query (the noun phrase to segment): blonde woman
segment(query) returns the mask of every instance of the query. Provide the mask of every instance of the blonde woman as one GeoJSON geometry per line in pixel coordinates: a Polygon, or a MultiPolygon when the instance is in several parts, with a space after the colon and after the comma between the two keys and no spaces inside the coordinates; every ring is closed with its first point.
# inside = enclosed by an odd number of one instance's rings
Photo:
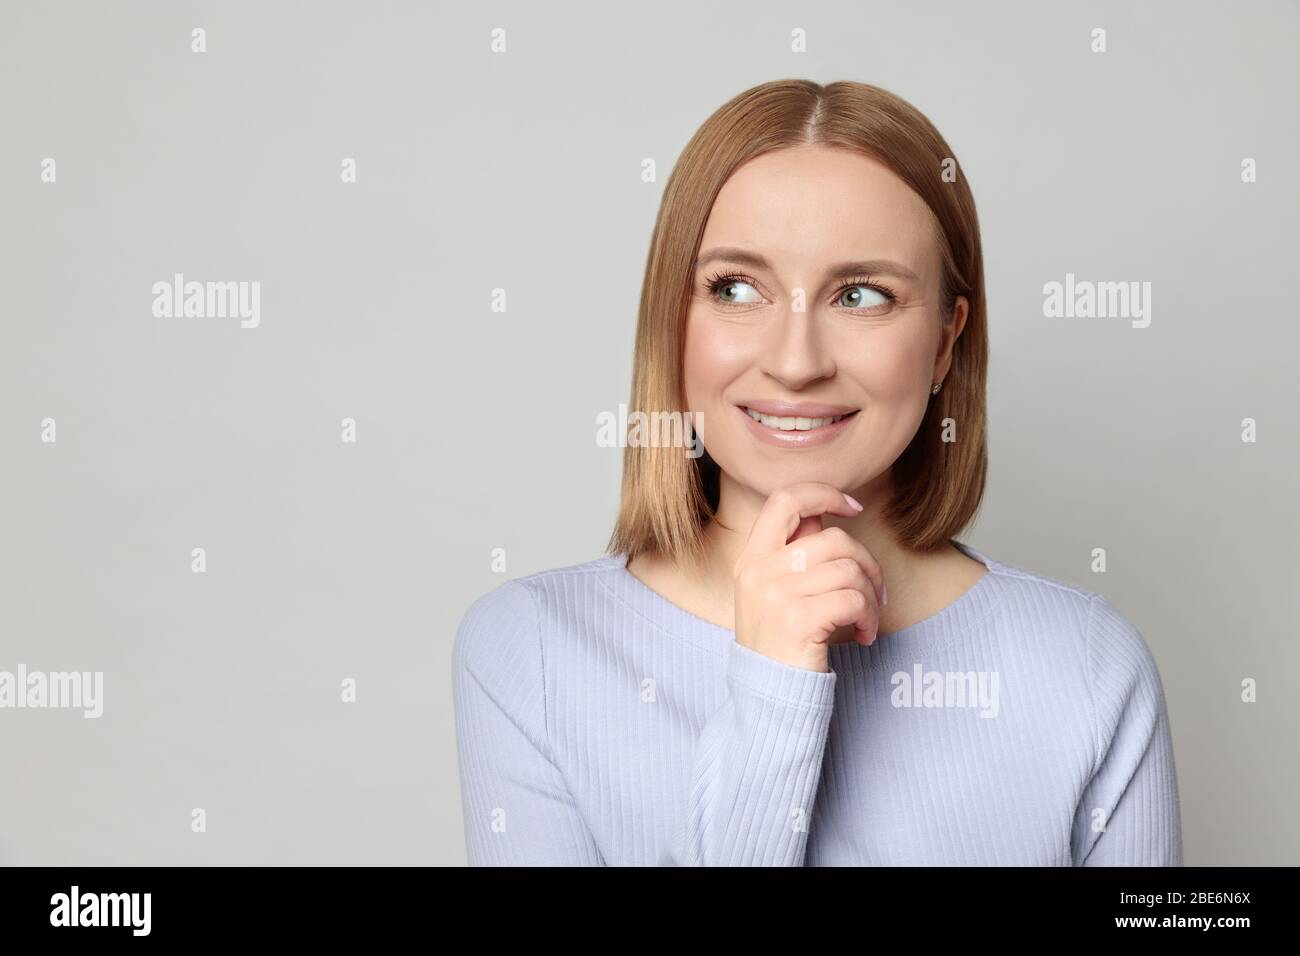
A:
{"type": "Polygon", "coordinates": [[[618,523],[604,557],[506,582],[472,604],[456,634],[453,683],[466,835],[470,864],[590,865],[1182,865],[1181,829],[1173,750],[1160,676],[1142,636],[1103,596],[1003,564],[955,539],[975,515],[984,490],[987,317],[980,236],[972,192],[952,151],[925,116],[895,95],[870,85],[787,80],[750,88],[712,114],[689,142],[668,181],[653,234],[638,316],[631,408],[688,415],[706,454],[660,442],[628,443],[618,523]]]}

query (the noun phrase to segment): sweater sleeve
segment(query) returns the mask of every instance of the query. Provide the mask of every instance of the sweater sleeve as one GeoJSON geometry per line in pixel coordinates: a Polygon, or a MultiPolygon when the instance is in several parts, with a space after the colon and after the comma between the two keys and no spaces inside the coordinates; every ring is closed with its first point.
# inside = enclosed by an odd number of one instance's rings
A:
{"type": "Polygon", "coordinates": [[[704,725],[696,741],[691,770],[690,788],[674,838],[660,862],[664,865],[709,866],[802,866],[832,713],[836,675],[833,671],[817,672],[785,664],[734,642],[729,649],[725,699],[704,725]]]}
{"type": "Polygon", "coordinates": [[[1081,797],[1074,824],[1073,853],[1077,866],[1183,866],[1180,807],[1172,740],[1163,687],[1155,661],[1139,631],[1103,597],[1095,594],[1090,600],[1087,636],[1087,658],[1097,739],[1097,757],[1090,780],[1081,797]]]}
{"type": "Polygon", "coordinates": [[[537,607],[527,586],[511,579],[477,600],[466,613],[458,629],[452,652],[453,697],[467,856],[470,865],[565,866],[603,865],[604,861],[554,759],[546,725],[544,673],[537,607]]]}

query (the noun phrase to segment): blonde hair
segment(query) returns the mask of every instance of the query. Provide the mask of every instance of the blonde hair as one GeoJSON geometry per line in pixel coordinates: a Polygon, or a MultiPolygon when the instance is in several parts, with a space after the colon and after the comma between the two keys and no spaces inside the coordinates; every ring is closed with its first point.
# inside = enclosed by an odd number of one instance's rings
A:
{"type": "MultiPolygon", "coordinates": [[[[933,214],[943,265],[941,285],[944,322],[950,322],[957,295],[965,296],[970,304],[966,323],[953,348],[952,365],[941,391],[932,397],[917,433],[892,466],[896,493],[882,515],[902,546],[929,551],[955,536],[972,520],[982,498],[987,468],[985,386],[988,348],[982,253],[974,199],[963,175],[941,176],[956,161],[942,136],[922,113],[896,95],[874,86],[845,80],[824,85],[805,80],[779,80],[753,87],[727,102],[704,122],[684,149],[667,184],[652,234],[639,309],[629,410],[686,412],[682,370],[685,324],[700,241],[715,198],[731,174],[750,158],[785,147],[815,145],[857,150],[884,164],[923,199],[933,214]],[[946,417],[960,424],[960,441],[942,442],[941,425],[946,417]]],[[[704,554],[704,529],[718,507],[718,466],[707,454],[691,459],[682,449],[629,442],[625,448],[620,511],[606,552],[657,553],[694,566],[704,554]]]]}

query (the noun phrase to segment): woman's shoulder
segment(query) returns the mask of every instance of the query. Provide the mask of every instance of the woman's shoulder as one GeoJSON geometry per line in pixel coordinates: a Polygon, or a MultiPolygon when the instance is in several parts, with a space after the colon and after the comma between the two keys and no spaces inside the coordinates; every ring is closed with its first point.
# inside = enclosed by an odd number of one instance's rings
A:
{"type": "Polygon", "coordinates": [[[997,561],[980,552],[966,548],[975,556],[985,561],[999,591],[1000,618],[1006,627],[1014,629],[1041,647],[1046,643],[1058,644],[1061,650],[1079,654],[1093,684],[1132,686],[1137,681],[1158,688],[1159,676],[1151,649],[1139,628],[1102,592],[1018,566],[997,561]]]}
{"type": "Polygon", "coordinates": [[[503,580],[472,602],[465,616],[498,616],[504,613],[511,616],[529,612],[528,605],[556,598],[580,599],[583,587],[602,579],[608,580],[625,568],[624,556],[607,554],[584,562],[551,568],[503,580]]]}
{"type": "Polygon", "coordinates": [[[625,566],[623,555],[604,555],[584,562],[556,567],[504,580],[473,600],[461,619],[454,646],[456,661],[468,664],[477,660],[498,658],[503,654],[519,655],[540,652],[542,622],[556,615],[544,613],[544,610],[560,611],[560,616],[574,613],[600,595],[601,581],[610,582],[625,566]]]}

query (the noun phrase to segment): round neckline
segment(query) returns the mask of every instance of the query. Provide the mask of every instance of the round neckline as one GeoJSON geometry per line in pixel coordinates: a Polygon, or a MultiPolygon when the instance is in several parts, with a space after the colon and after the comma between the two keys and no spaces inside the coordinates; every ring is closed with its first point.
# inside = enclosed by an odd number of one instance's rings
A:
{"type": "MultiPolygon", "coordinates": [[[[955,539],[948,541],[968,556],[984,564],[987,571],[958,597],[930,616],[896,631],[883,634],[870,646],[848,643],[832,645],[827,649],[832,669],[872,669],[885,660],[914,649],[936,637],[945,639],[963,628],[982,619],[995,604],[998,589],[997,572],[1001,565],[987,555],[955,539]]],[[[606,557],[624,584],[644,602],[648,602],[656,608],[660,622],[674,632],[703,632],[713,639],[729,644],[735,640],[734,630],[705,619],[672,601],[652,588],[628,569],[629,555],[624,551],[606,557]]]]}

